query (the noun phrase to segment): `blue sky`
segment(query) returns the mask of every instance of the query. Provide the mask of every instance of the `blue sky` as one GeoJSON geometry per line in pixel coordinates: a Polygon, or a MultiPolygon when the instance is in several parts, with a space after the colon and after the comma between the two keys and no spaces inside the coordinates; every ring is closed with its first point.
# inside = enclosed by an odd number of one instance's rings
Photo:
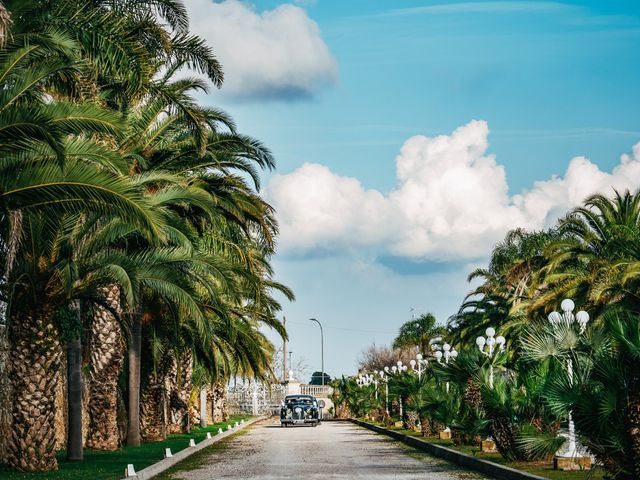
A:
{"type": "Polygon", "coordinates": [[[318,317],[325,324],[325,364],[328,374],[353,373],[359,352],[372,342],[389,344],[401,323],[410,318],[410,310],[434,312],[442,322],[457,309],[469,287],[465,278],[470,269],[485,262],[491,245],[514,227],[543,228],[594,190],[636,187],[640,150],[630,153],[640,139],[639,104],[640,2],[554,2],[534,1],[434,2],[353,0],[347,1],[254,2],[187,0],[196,32],[210,40],[225,69],[227,80],[222,90],[211,92],[205,100],[231,112],[242,131],[263,140],[277,156],[277,173],[264,175],[267,197],[278,209],[283,227],[281,249],[274,262],[279,279],[296,290],[297,302],[285,306],[294,357],[303,356],[313,370],[320,366],[316,327],[305,319],[318,317]]]}

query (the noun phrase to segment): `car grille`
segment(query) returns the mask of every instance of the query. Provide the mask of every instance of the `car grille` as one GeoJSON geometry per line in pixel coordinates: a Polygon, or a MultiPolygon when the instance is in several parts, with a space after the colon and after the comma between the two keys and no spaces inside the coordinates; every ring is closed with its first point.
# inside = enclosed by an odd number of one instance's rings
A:
{"type": "Polygon", "coordinates": [[[304,409],[303,409],[300,407],[295,407],[293,410],[292,414],[292,418],[295,420],[300,420],[304,419],[305,414],[304,409]]]}

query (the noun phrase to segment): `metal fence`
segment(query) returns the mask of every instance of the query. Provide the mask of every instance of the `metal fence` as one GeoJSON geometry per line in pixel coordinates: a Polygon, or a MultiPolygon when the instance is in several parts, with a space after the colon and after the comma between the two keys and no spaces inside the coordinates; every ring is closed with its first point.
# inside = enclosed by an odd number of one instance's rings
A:
{"type": "Polygon", "coordinates": [[[280,404],[284,401],[286,390],[284,385],[278,384],[267,385],[255,382],[247,382],[249,383],[235,384],[228,386],[227,398],[230,414],[245,413],[254,415],[273,414],[279,414],[280,404]]]}

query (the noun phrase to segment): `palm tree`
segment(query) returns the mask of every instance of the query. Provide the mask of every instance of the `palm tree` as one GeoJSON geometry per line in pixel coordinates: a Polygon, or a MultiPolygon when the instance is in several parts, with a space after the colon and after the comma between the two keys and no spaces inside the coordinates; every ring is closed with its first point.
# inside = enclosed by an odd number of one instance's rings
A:
{"type": "Polygon", "coordinates": [[[473,343],[476,337],[483,334],[487,327],[500,328],[509,339],[519,337],[521,331],[529,322],[528,308],[530,304],[530,299],[538,297],[540,286],[544,284],[543,268],[547,263],[546,250],[550,244],[562,238],[563,233],[553,230],[533,232],[527,232],[522,229],[517,229],[507,233],[505,239],[494,247],[488,268],[475,269],[468,277],[469,282],[479,279],[483,280],[481,284],[468,294],[458,312],[448,320],[452,333],[452,342],[457,343],[473,343]]]}
{"type": "Polygon", "coordinates": [[[47,102],[43,95],[43,89],[51,79],[74,69],[74,60],[62,58],[47,63],[56,44],[60,46],[59,51],[66,49],[65,39],[40,37],[49,44],[9,44],[0,54],[0,74],[7,87],[0,92],[0,124],[3,160],[0,166],[0,200],[3,212],[0,222],[2,226],[2,242],[7,260],[3,266],[9,293],[8,323],[12,348],[12,384],[17,396],[13,409],[15,431],[9,457],[11,463],[18,468],[40,470],[55,467],[52,421],[53,404],[46,398],[55,387],[60,355],[57,324],[52,319],[64,296],[50,289],[57,282],[55,261],[58,253],[50,242],[60,224],[56,221],[64,212],[85,211],[89,208],[100,214],[116,214],[147,233],[157,233],[157,216],[148,208],[136,185],[112,171],[101,168],[93,168],[87,159],[112,159],[107,150],[87,137],[74,134],[115,133],[119,125],[112,115],[94,106],[79,106],[57,102],[47,102]],[[34,392],[33,385],[44,386],[42,393],[34,392]],[[42,338],[42,342],[33,342],[32,338],[42,338]],[[32,245],[29,251],[20,245],[32,245]]]}
{"type": "Polygon", "coordinates": [[[417,347],[422,354],[430,354],[429,343],[446,333],[446,328],[441,326],[436,326],[436,317],[430,313],[424,313],[416,319],[404,323],[401,327],[398,335],[393,343],[393,347],[398,349],[410,347],[417,347]]]}
{"type": "Polygon", "coordinates": [[[588,307],[595,318],[604,310],[622,305],[635,311],[640,309],[637,292],[633,287],[633,264],[639,260],[640,244],[640,193],[632,194],[628,191],[621,193],[616,191],[612,199],[600,194],[589,197],[585,202],[584,206],[576,208],[559,223],[559,230],[564,233],[563,239],[551,244],[549,248],[548,286],[532,305],[534,309],[542,310],[544,306],[567,297],[575,298],[588,307]]]}
{"type": "MultiPolygon", "coordinates": [[[[188,35],[185,5],[175,0],[63,2],[30,0],[6,2],[13,17],[12,39],[0,53],[0,78],[6,86],[0,94],[0,192],[2,243],[7,260],[3,271],[10,293],[9,321],[16,361],[35,362],[46,395],[14,407],[18,435],[14,439],[11,463],[23,469],[55,468],[50,424],[52,405],[48,398],[55,384],[60,352],[59,339],[67,341],[70,360],[69,407],[80,409],[79,328],[88,310],[92,318],[89,446],[105,449],[117,448],[115,384],[123,361],[121,320],[129,316],[129,436],[132,444],[139,443],[140,364],[142,347],[161,346],[176,332],[192,331],[200,341],[183,346],[185,359],[193,353],[214,371],[222,358],[227,372],[267,378],[270,343],[253,328],[264,323],[285,334],[274,314],[281,308],[270,292],[277,289],[292,299],[292,292],[274,280],[269,262],[277,229],[272,210],[235,171],[248,174],[259,189],[257,168],[273,168],[272,154],[258,141],[236,133],[232,120],[222,111],[197,107],[190,93],[205,86],[198,80],[171,81],[171,76],[183,65],[205,74],[218,87],[223,79],[219,63],[201,39],[188,35]],[[170,334],[154,307],[161,304],[178,326],[170,334]],[[47,341],[28,346],[27,337],[43,337],[47,341]],[[124,114],[125,121],[98,104],[124,114]],[[41,419],[28,418],[33,411],[43,413],[41,419]],[[153,344],[142,340],[143,327],[147,333],[153,344]],[[30,238],[33,249],[26,251],[24,240],[30,238]]],[[[15,367],[11,382],[31,400],[25,370],[15,367]]],[[[77,450],[80,434],[70,429],[69,445],[77,450]]],[[[152,366],[162,367],[162,355],[152,366]]]]}
{"type": "MultiPolygon", "coordinates": [[[[276,230],[272,209],[239,178],[228,173],[233,168],[258,176],[249,162],[270,168],[274,165],[270,152],[257,141],[235,133],[233,123],[227,115],[220,111],[198,108],[190,96],[190,92],[203,86],[198,80],[170,81],[171,70],[163,79],[152,83],[155,96],[143,99],[138,107],[130,114],[128,131],[119,148],[123,156],[133,159],[132,176],[171,214],[172,228],[168,234],[172,241],[183,242],[208,229],[211,238],[220,238],[213,254],[227,256],[242,251],[242,268],[250,268],[252,281],[245,275],[242,283],[235,286],[240,292],[254,285],[262,285],[253,298],[260,300],[254,314],[267,313],[260,320],[276,326],[274,312],[280,307],[265,295],[264,288],[275,288],[288,292],[284,287],[268,279],[271,273],[264,255],[249,242],[238,244],[238,239],[252,236],[259,239],[266,254],[270,255],[276,230]],[[237,224],[240,228],[232,232],[226,226],[227,222],[237,224]],[[231,129],[228,134],[217,130],[219,123],[231,129]],[[185,179],[181,184],[168,183],[179,176],[185,179]],[[227,233],[234,233],[232,238],[224,238],[227,233]],[[250,254],[247,248],[255,250],[258,254],[250,254]],[[219,230],[214,233],[208,225],[219,230]]],[[[130,416],[138,410],[136,396],[140,346],[141,318],[134,314],[129,344],[130,386],[130,416]]],[[[128,444],[139,443],[135,417],[130,419],[128,444]]],[[[219,285],[231,285],[235,282],[230,277],[219,285]]]]}
{"type": "Polygon", "coordinates": [[[475,347],[471,349],[462,349],[454,361],[447,364],[430,363],[430,371],[433,376],[438,379],[440,385],[447,383],[454,386],[460,397],[460,404],[456,416],[449,425],[454,435],[454,439],[469,444],[478,444],[480,434],[490,434],[488,427],[488,420],[482,407],[482,399],[481,388],[490,376],[490,369],[497,371],[502,371],[506,359],[504,355],[497,355],[488,357],[479,352],[475,347]]]}
{"type": "Polygon", "coordinates": [[[404,405],[412,411],[416,412],[421,426],[422,436],[431,436],[434,432],[434,425],[436,409],[446,400],[445,396],[437,384],[434,377],[426,371],[419,377],[412,374],[406,374],[395,377],[390,384],[392,393],[398,395],[402,400],[404,405]]]}

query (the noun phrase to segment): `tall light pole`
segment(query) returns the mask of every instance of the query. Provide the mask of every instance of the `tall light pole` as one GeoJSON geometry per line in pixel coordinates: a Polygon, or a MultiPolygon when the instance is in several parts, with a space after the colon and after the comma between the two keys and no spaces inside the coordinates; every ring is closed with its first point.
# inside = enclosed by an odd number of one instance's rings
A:
{"type": "MultiPolygon", "coordinates": [[[[283,384],[286,382],[287,378],[287,343],[285,338],[283,341],[283,367],[282,380],[283,384]]],[[[286,317],[283,316],[283,326],[286,330],[286,317]]]]}
{"type": "MultiPolygon", "coordinates": [[[[496,350],[496,344],[502,353],[505,349],[506,339],[502,336],[495,336],[496,330],[492,327],[488,327],[485,332],[487,337],[479,336],[476,339],[476,344],[481,352],[486,356],[491,358],[496,350]]],[[[491,362],[489,368],[490,370],[489,385],[493,390],[494,378],[493,365],[491,362]]]]}
{"type": "Polygon", "coordinates": [[[317,319],[313,318],[309,320],[315,322],[319,325],[321,334],[321,362],[322,386],[326,385],[325,384],[324,360],[323,353],[323,329],[321,324],[317,319]]]}
{"type": "MultiPolygon", "coordinates": [[[[579,335],[585,334],[587,324],[589,321],[589,315],[586,311],[582,310],[574,314],[575,303],[570,299],[564,299],[561,303],[562,314],[556,311],[552,312],[547,316],[552,329],[560,328],[564,324],[567,328],[576,322],[579,327],[579,335]]],[[[569,410],[568,417],[568,450],[562,454],[557,456],[567,458],[580,457],[577,447],[575,428],[571,410],[569,410]]],[[[568,357],[566,361],[568,377],[571,385],[573,385],[573,363],[571,357],[568,357]]]]}
{"type": "MultiPolygon", "coordinates": [[[[486,337],[480,336],[476,337],[476,344],[482,354],[490,358],[489,369],[489,385],[492,390],[494,387],[494,380],[493,357],[494,353],[503,352],[505,351],[506,340],[504,336],[495,336],[496,332],[495,328],[489,326],[485,331],[486,337]],[[497,344],[498,350],[495,349],[497,344]]],[[[494,451],[495,447],[495,443],[487,443],[489,451],[494,451]]],[[[489,434],[485,442],[493,442],[493,440],[489,434]]],[[[484,449],[484,441],[482,444],[482,449],[484,449]]]]}
{"type": "MultiPolygon", "coordinates": [[[[448,343],[444,343],[442,347],[442,351],[438,349],[435,353],[435,356],[438,363],[442,363],[442,359],[444,356],[444,363],[448,364],[450,359],[454,360],[457,357],[458,353],[455,348],[452,348],[448,343]]],[[[446,383],[446,393],[449,394],[449,380],[446,383]]]]}

